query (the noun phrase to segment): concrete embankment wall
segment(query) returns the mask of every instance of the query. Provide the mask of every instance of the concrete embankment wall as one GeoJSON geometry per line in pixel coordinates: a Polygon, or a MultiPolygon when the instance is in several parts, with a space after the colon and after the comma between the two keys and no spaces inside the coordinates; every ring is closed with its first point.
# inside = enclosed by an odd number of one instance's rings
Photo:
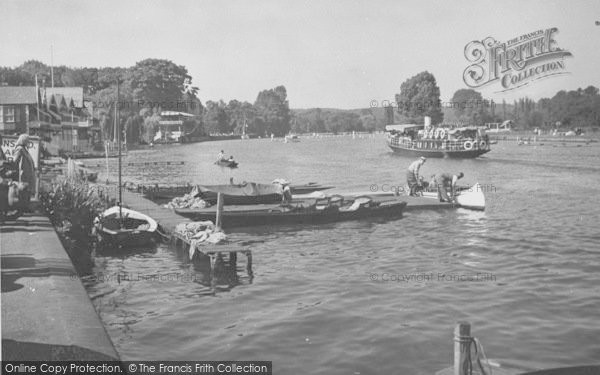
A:
{"type": "Polygon", "coordinates": [[[2,360],[119,360],[118,355],[75,270],[73,264],[48,218],[42,214],[27,214],[14,222],[3,223],[0,229],[0,245],[2,288],[1,300],[2,360]]]}

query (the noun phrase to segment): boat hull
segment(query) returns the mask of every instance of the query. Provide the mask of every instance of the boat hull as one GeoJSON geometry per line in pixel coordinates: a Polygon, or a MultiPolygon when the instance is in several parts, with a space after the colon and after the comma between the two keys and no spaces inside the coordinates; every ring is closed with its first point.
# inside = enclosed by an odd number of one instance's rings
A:
{"type": "MultiPolygon", "coordinates": [[[[381,202],[378,206],[372,207],[361,207],[353,211],[344,211],[336,207],[328,207],[319,211],[313,207],[289,210],[283,207],[273,207],[261,209],[223,211],[222,218],[223,227],[227,228],[263,225],[273,225],[284,224],[307,225],[374,218],[401,218],[407,202],[395,200],[388,202],[381,202]]],[[[216,219],[216,211],[213,209],[194,210],[190,209],[176,209],[175,212],[182,216],[198,221],[209,220],[214,222],[216,219]]]]}
{"type": "MultiPolygon", "coordinates": [[[[478,182],[472,186],[461,188],[455,195],[456,202],[460,207],[474,210],[485,211],[485,198],[482,187],[478,182]]],[[[431,191],[427,192],[423,192],[423,197],[433,199],[439,199],[437,191],[431,191]]]]}
{"type": "Polygon", "coordinates": [[[156,243],[157,235],[158,223],[149,216],[133,210],[121,207],[123,228],[120,227],[119,212],[119,206],[113,206],[103,212],[95,224],[94,229],[97,236],[99,244],[103,246],[124,247],[133,248],[147,246],[156,243]]]}
{"type": "Polygon", "coordinates": [[[410,149],[401,147],[394,145],[388,144],[389,147],[396,153],[408,156],[418,157],[423,156],[429,158],[475,158],[480,156],[490,151],[490,149],[478,149],[454,151],[438,150],[415,149],[413,148],[410,149]]]}
{"type": "MultiPolygon", "coordinates": [[[[148,198],[155,201],[169,201],[177,197],[180,197],[191,192],[193,188],[193,185],[170,186],[144,186],[140,185],[131,190],[144,194],[148,198]]],[[[258,204],[279,203],[282,198],[280,194],[270,194],[266,196],[257,197],[247,196],[233,196],[225,194],[225,204],[230,205],[243,205],[258,204]]],[[[325,186],[313,183],[309,183],[302,185],[292,185],[291,190],[293,195],[302,195],[333,188],[333,186],[325,186]]],[[[205,200],[216,202],[217,193],[203,192],[205,200]]]]}
{"type": "Polygon", "coordinates": [[[236,161],[224,160],[219,160],[215,162],[215,164],[221,167],[233,168],[237,168],[238,167],[238,163],[236,161]]]}

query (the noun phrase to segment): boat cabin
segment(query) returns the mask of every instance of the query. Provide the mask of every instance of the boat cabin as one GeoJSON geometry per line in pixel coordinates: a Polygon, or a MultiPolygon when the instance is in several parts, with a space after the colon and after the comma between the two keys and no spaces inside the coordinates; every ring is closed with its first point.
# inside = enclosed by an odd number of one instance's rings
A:
{"type": "Polygon", "coordinates": [[[401,125],[390,125],[386,126],[387,137],[388,145],[393,149],[417,150],[432,151],[458,151],[489,150],[489,140],[484,128],[472,126],[467,126],[455,128],[443,126],[430,126],[410,124],[405,124],[401,125]]]}

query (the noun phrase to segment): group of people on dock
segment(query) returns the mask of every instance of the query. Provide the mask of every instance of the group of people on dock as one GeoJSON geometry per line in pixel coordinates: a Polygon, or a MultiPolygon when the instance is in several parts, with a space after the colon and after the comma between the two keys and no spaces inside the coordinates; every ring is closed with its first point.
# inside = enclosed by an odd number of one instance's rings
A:
{"type": "Polygon", "coordinates": [[[461,172],[457,174],[443,173],[432,175],[431,182],[426,182],[420,174],[420,167],[427,161],[426,157],[421,156],[421,157],[409,165],[407,172],[407,181],[410,196],[420,196],[424,190],[428,188],[433,188],[433,186],[437,186],[438,197],[441,202],[455,202],[455,193],[457,181],[465,175],[461,172]]]}
{"type": "MultiPolygon", "coordinates": [[[[30,141],[28,134],[21,134],[16,142],[12,158],[9,159],[0,147],[0,221],[4,221],[8,212],[15,211],[14,216],[19,216],[21,213],[29,210],[31,197],[35,193],[36,185],[35,163],[31,155],[28,150],[28,145],[30,141]]],[[[2,137],[0,134],[0,144],[2,144],[2,137]]]]}

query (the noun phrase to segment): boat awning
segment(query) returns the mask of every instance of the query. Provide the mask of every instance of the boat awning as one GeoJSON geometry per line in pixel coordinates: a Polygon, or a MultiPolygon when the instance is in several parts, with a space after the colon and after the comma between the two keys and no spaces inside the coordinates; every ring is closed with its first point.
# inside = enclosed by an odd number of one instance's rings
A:
{"type": "Polygon", "coordinates": [[[281,185],[275,184],[264,184],[249,182],[244,184],[238,185],[198,185],[199,192],[206,192],[221,193],[234,196],[257,196],[273,194],[282,194],[282,189],[281,185]]]}
{"type": "Polygon", "coordinates": [[[194,115],[189,113],[173,111],[162,111],[160,114],[160,116],[175,116],[190,117],[194,117],[194,115]]]}
{"type": "Polygon", "coordinates": [[[424,125],[408,124],[397,124],[395,125],[387,125],[385,128],[386,131],[393,131],[402,132],[411,129],[420,129],[424,127],[424,125]]]}

